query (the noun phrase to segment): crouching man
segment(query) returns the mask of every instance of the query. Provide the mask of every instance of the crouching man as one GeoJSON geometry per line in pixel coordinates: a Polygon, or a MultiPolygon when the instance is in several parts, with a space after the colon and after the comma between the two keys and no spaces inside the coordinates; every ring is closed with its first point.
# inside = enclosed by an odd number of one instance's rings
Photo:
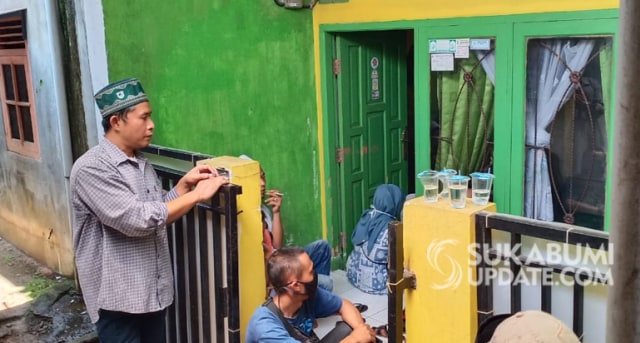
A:
{"type": "Polygon", "coordinates": [[[304,249],[296,247],[283,247],[275,252],[269,259],[267,265],[267,272],[270,285],[274,292],[272,297],[255,311],[249,323],[246,335],[246,343],[253,343],[276,342],[281,343],[294,342],[369,343],[376,342],[375,332],[365,323],[360,313],[351,302],[321,288],[317,288],[318,276],[314,269],[313,263],[304,249]],[[336,314],[342,316],[342,321],[337,323],[335,328],[319,341],[313,330],[316,319],[330,316],[336,314]]]}

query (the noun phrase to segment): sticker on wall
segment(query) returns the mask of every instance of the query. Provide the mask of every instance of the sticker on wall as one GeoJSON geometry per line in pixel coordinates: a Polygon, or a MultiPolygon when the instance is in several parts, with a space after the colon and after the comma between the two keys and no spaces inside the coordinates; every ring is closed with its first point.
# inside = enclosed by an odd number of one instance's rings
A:
{"type": "Polygon", "coordinates": [[[469,58],[470,39],[466,38],[468,39],[457,39],[456,41],[456,45],[455,58],[469,58]]]}
{"type": "Polygon", "coordinates": [[[470,49],[473,50],[490,50],[490,43],[491,43],[490,39],[471,39],[470,42],[470,49]]]}
{"type": "Polygon", "coordinates": [[[377,69],[379,65],[379,61],[377,57],[372,57],[370,63],[372,69],[377,69]]]}
{"type": "Polygon", "coordinates": [[[434,40],[429,40],[429,53],[455,53],[457,45],[456,39],[436,39],[434,40]]]}
{"type": "Polygon", "coordinates": [[[375,100],[379,99],[380,97],[379,84],[379,75],[377,70],[379,66],[379,59],[376,57],[372,57],[370,61],[370,65],[372,69],[371,72],[371,98],[375,100]]]}
{"type": "Polygon", "coordinates": [[[431,71],[454,71],[454,55],[449,53],[445,54],[431,54],[431,71]]]}

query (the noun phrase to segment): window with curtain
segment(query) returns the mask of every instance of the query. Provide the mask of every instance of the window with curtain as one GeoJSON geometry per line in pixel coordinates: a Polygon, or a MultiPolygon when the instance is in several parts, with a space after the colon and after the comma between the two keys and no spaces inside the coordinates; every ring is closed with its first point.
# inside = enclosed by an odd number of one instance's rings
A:
{"type": "Polygon", "coordinates": [[[524,216],[541,220],[563,222],[603,230],[604,224],[607,135],[607,119],[610,108],[608,104],[612,65],[612,37],[567,37],[563,38],[551,38],[529,39],[527,44],[525,149],[524,216]]]}
{"type": "Polygon", "coordinates": [[[26,11],[21,11],[0,16],[0,111],[2,111],[5,130],[5,136],[8,150],[23,155],[35,158],[40,156],[35,108],[33,97],[26,36],[26,11]]]}
{"type": "Polygon", "coordinates": [[[471,50],[467,58],[454,58],[454,71],[431,71],[431,96],[431,165],[435,170],[448,169],[453,169],[464,175],[479,171],[487,172],[492,168],[493,142],[494,95],[495,69],[495,39],[490,39],[491,43],[487,50],[471,50]]]}

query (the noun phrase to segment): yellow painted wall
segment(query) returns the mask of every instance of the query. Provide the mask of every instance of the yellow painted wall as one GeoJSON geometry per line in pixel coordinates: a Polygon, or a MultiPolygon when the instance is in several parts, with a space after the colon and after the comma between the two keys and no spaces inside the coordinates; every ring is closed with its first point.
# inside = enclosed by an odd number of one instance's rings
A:
{"type": "Polygon", "coordinates": [[[423,196],[405,202],[403,213],[403,230],[404,266],[415,274],[417,286],[415,290],[405,290],[406,336],[407,342],[470,343],[474,341],[477,330],[477,291],[475,285],[475,266],[471,263],[470,244],[475,243],[475,213],[482,210],[492,212],[496,210],[495,204],[491,203],[483,206],[474,205],[469,198],[465,209],[452,209],[448,200],[440,200],[436,203],[425,203],[423,196]]]}
{"type": "Polygon", "coordinates": [[[266,285],[264,263],[264,256],[262,246],[262,222],[260,209],[261,205],[260,176],[260,167],[257,161],[242,159],[237,157],[224,156],[200,161],[197,164],[205,164],[215,167],[223,167],[231,171],[230,183],[242,186],[242,194],[237,197],[238,221],[239,276],[240,294],[240,320],[241,340],[244,341],[244,336],[249,320],[255,309],[264,302],[266,285]]]}
{"type": "Polygon", "coordinates": [[[473,0],[458,0],[451,2],[445,2],[438,0],[400,0],[396,1],[380,0],[350,0],[344,3],[317,5],[314,9],[314,26],[330,23],[350,23],[429,19],[442,18],[469,17],[554,12],[577,11],[619,8],[619,0],[565,0],[561,1],[555,0],[487,0],[483,1],[473,0]]]}

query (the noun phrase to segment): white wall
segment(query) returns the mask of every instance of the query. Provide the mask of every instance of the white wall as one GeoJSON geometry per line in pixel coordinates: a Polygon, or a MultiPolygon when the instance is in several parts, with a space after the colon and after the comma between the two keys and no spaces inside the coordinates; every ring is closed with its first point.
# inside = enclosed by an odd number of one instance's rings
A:
{"type": "Polygon", "coordinates": [[[72,162],[68,123],[64,80],[60,50],[59,20],[57,14],[57,5],[55,0],[1,0],[0,5],[0,14],[9,13],[23,9],[27,10],[27,32],[31,72],[41,154],[40,159],[26,157],[7,151],[6,142],[4,135],[4,123],[0,122],[0,225],[0,235],[41,262],[62,273],[70,275],[73,271],[73,263],[70,216],[67,185],[72,162]]]}
{"type": "Polygon", "coordinates": [[[87,114],[85,119],[87,123],[87,133],[89,146],[96,145],[104,133],[101,124],[101,117],[93,96],[98,90],[108,84],[108,71],[104,29],[104,25],[102,4],[101,0],[75,0],[76,6],[76,20],[79,52],[80,56],[85,56],[80,60],[81,66],[83,89],[84,106],[87,110],[87,114]]]}

